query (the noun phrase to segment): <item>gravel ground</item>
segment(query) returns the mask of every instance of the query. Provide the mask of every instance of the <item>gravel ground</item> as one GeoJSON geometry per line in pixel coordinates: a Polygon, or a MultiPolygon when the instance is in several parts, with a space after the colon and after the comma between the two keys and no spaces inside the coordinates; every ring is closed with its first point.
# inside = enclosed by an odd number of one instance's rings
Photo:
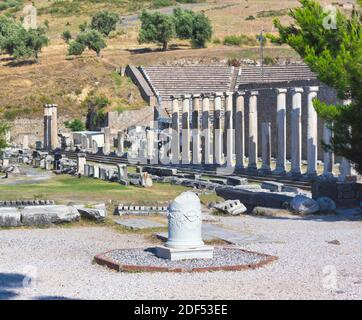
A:
{"type": "Polygon", "coordinates": [[[155,255],[155,250],[151,249],[133,249],[117,250],[105,253],[105,256],[123,265],[142,266],[162,267],[171,268],[181,268],[187,270],[191,270],[194,268],[217,267],[224,266],[236,266],[241,265],[256,264],[265,260],[267,260],[267,257],[256,253],[246,252],[236,249],[232,249],[214,248],[214,255],[213,259],[195,259],[175,261],[159,258],[155,255]]]}
{"type": "Polygon", "coordinates": [[[0,230],[0,297],[4,299],[61,299],[65,298],[76,299],[345,299],[362,299],[362,223],[360,218],[350,221],[345,216],[331,219],[326,217],[302,219],[290,217],[274,218],[250,217],[238,217],[222,218],[222,223],[232,229],[266,236],[273,241],[265,243],[249,243],[242,247],[245,249],[278,256],[279,260],[259,269],[234,272],[218,272],[183,274],[153,273],[117,273],[105,268],[91,263],[94,255],[107,251],[122,248],[140,248],[152,245],[141,235],[121,234],[104,227],[63,228],[24,230],[0,230]],[[29,284],[24,275],[33,275],[34,281],[29,284]],[[328,243],[338,239],[339,245],[328,243]]]}

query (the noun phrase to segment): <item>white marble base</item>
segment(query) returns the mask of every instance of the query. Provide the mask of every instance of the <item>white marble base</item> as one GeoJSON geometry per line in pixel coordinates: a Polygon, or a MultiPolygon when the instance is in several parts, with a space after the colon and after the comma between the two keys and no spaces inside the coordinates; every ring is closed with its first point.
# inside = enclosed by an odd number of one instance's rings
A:
{"type": "Polygon", "coordinates": [[[214,247],[210,246],[204,246],[197,248],[189,249],[183,248],[181,249],[171,248],[163,246],[159,246],[157,247],[156,248],[156,253],[157,257],[170,260],[173,261],[179,260],[194,259],[212,259],[213,255],[214,247]]]}

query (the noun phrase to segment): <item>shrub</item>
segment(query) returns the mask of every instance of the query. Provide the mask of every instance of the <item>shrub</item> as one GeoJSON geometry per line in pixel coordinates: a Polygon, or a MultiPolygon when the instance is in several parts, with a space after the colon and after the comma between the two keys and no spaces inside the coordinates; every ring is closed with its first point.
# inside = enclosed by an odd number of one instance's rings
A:
{"type": "Polygon", "coordinates": [[[74,132],[80,131],[84,131],[85,130],[85,126],[83,122],[79,119],[75,119],[71,121],[67,121],[64,123],[65,127],[70,129],[74,132]]]}
{"type": "Polygon", "coordinates": [[[256,39],[250,36],[247,36],[242,34],[240,35],[235,35],[225,36],[223,44],[225,45],[232,46],[251,45],[256,45],[257,43],[256,39]]]}

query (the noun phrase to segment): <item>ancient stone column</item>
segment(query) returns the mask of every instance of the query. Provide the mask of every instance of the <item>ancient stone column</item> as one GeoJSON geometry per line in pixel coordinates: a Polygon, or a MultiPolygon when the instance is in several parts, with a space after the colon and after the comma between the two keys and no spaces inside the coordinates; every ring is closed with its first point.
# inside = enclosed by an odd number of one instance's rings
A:
{"type": "Polygon", "coordinates": [[[262,165],[261,169],[264,173],[268,174],[271,173],[271,123],[269,122],[265,122],[263,123],[262,124],[262,165]]]}
{"type": "Polygon", "coordinates": [[[84,167],[86,163],[86,155],[83,153],[78,153],[77,156],[77,173],[83,175],[84,175],[84,167]]]}
{"type": "Polygon", "coordinates": [[[58,128],[57,109],[57,105],[53,104],[52,106],[51,104],[51,149],[54,150],[58,147],[58,128]]]}
{"type": "Polygon", "coordinates": [[[223,93],[215,93],[215,97],[214,116],[214,163],[220,165],[222,162],[222,139],[221,120],[222,98],[223,93]]]}
{"type": "Polygon", "coordinates": [[[249,106],[249,159],[248,170],[249,170],[253,171],[257,169],[258,151],[258,122],[257,105],[257,101],[258,91],[251,91],[250,93],[249,106]]]}
{"type": "MultiPolygon", "coordinates": [[[[329,151],[324,151],[323,158],[324,163],[324,167],[323,176],[328,177],[333,177],[334,156],[333,152],[329,151]]],[[[329,144],[331,143],[332,135],[332,131],[327,127],[326,123],[324,123],[323,130],[323,139],[324,143],[329,144]]]]}
{"type": "Polygon", "coordinates": [[[280,88],[276,89],[277,95],[277,120],[276,118],[277,126],[277,155],[276,168],[273,173],[280,175],[286,173],[286,99],[287,89],[280,88]]]}
{"type": "Polygon", "coordinates": [[[225,95],[225,121],[224,125],[226,141],[226,162],[228,167],[232,167],[233,166],[234,150],[234,143],[235,137],[234,139],[233,117],[233,93],[231,92],[226,92],[225,95]]]}
{"type": "Polygon", "coordinates": [[[50,106],[48,104],[44,106],[44,144],[43,146],[44,150],[49,150],[51,147],[51,116],[52,118],[50,106]]]}
{"type": "Polygon", "coordinates": [[[293,94],[292,106],[291,119],[291,174],[296,175],[301,175],[301,151],[302,147],[301,140],[301,116],[302,98],[303,88],[294,88],[292,92],[293,94]]]}
{"type": "Polygon", "coordinates": [[[28,149],[29,147],[29,137],[28,135],[24,135],[23,137],[22,148],[24,149],[28,149]]]}
{"type": "Polygon", "coordinates": [[[111,150],[110,139],[110,129],[109,127],[105,127],[104,130],[104,143],[103,152],[106,156],[107,155],[109,154],[111,150]]]}
{"type": "Polygon", "coordinates": [[[118,146],[117,151],[118,151],[118,155],[123,155],[124,153],[124,135],[123,131],[118,131],[117,138],[118,142],[118,146]]]}
{"type": "Polygon", "coordinates": [[[319,88],[317,86],[313,87],[308,87],[308,96],[307,127],[307,160],[308,164],[307,173],[309,176],[313,176],[317,175],[317,162],[318,140],[318,120],[316,111],[313,105],[313,99],[317,97],[318,92],[319,88]]]}
{"type": "Polygon", "coordinates": [[[94,172],[93,176],[95,179],[99,179],[100,175],[100,169],[98,165],[94,165],[94,172]]]}
{"type": "Polygon", "coordinates": [[[235,142],[236,164],[236,170],[240,170],[245,168],[244,160],[245,154],[245,119],[244,121],[245,113],[244,98],[245,92],[239,91],[237,94],[236,103],[235,126],[235,142]]]}
{"type": "Polygon", "coordinates": [[[211,142],[210,121],[210,101],[209,97],[204,95],[202,101],[202,163],[205,164],[211,164],[210,158],[211,152],[211,142]]]}
{"type": "Polygon", "coordinates": [[[182,164],[190,164],[190,114],[189,116],[190,108],[190,100],[191,96],[189,95],[184,95],[183,98],[183,103],[182,124],[182,164]]]}
{"type": "Polygon", "coordinates": [[[171,150],[172,156],[171,160],[172,164],[179,164],[180,158],[180,116],[179,101],[178,97],[174,96],[171,97],[172,101],[172,123],[171,130],[172,128],[171,137],[171,150]]]}
{"type": "Polygon", "coordinates": [[[198,94],[194,94],[192,98],[193,98],[192,124],[192,163],[196,165],[201,164],[201,146],[200,125],[199,119],[200,109],[200,95],[198,94]]]}
{"type": "MultiPolygon", "coordinates": [[[[339,179],[343,181],[344,180],[348,177],[352,176],[352,167],[351,162],[347,159],[343,157],[342,158],[340,164],[339,170],[340,172],[339,179]]],[[[345,105],[349,105],[351,102],[351,100],[346,100],[342,103],[345,105]]]]}

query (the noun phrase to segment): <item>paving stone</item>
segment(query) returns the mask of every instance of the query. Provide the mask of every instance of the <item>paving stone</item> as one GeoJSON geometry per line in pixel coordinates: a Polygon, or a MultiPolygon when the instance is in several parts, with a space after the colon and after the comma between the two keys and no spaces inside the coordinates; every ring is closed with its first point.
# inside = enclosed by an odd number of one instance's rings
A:
{"type": "Polygon", "coordinates": [[[127,219],[125,220],[120,220],[116,221],[116,224],[123,226],[130,229],[139,230],[154,228],[156,228],[165,227],[166,225],[154,221],[142,219],[127,219]]]}

